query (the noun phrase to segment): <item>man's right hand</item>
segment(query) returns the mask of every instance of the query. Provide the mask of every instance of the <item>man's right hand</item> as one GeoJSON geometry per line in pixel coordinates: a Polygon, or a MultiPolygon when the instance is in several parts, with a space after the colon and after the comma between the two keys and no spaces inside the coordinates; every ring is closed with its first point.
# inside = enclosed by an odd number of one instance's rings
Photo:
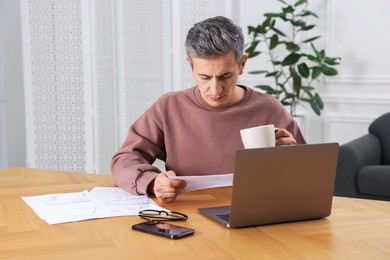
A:
{"type": "Polygon", "coordinates": [[[155,177],[153,190],[156,197],[162,202],[173,202],[176,198],[178,194],[178,192],[185,188],[186,186],[186,181],[182,180],[177,180],[169,179],[168,175],[169,176],[176,176],[176,175],[174,171],[167,171],[169,172],[160,173],[156,178],[155,177]]]}

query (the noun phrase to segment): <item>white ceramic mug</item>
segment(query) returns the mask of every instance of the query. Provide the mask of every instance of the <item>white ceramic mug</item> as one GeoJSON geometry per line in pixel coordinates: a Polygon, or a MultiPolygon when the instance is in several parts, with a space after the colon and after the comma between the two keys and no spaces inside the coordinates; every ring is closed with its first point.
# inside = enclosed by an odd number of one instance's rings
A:
{"type": "Polygon", "coordinates": [[[271,125],[266,125],[249,128],[244,129],[240,130],[241,137],[245,148],[248,149],[255,148],[270,147],[274,147],[275,145],[275,130],[276,130],[273,124],[269,124],[271,125]]]}

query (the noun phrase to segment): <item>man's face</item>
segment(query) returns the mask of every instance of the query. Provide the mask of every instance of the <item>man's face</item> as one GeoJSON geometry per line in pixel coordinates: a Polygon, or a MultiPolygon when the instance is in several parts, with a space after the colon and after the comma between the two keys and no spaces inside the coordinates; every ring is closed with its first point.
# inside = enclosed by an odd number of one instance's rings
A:
{"type": "Polygon", "coordinates": [[[247,55],[244,56],[240,64],[236,63],[234,52],[230,52],[227,54],[207,59],[195,58],[194,56],[191,60],[187,58],[194,77],[197,83],[202,98],[211,106],[216,107],[220,107],[232,104],[238,101],[242,98],[240,88],[236,86],[238,78],[243,72],[245,64],[247,59],[247,55]]]}

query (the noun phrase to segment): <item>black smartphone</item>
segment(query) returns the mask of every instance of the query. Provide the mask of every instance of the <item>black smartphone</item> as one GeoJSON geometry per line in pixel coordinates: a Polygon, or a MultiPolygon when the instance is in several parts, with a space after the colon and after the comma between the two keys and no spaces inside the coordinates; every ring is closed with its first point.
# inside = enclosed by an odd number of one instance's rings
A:
{"type": "Polygon", "coordinates": [[[157,235],[170,238],[173,239],[177,239],[185,237],[194,234],[194,230],[189,228],[184,227],[171,224],[165,222],[155,221],[149,221],[145,222],[133,225],[131,229],[141,231],[148,233],[157,235]]]}

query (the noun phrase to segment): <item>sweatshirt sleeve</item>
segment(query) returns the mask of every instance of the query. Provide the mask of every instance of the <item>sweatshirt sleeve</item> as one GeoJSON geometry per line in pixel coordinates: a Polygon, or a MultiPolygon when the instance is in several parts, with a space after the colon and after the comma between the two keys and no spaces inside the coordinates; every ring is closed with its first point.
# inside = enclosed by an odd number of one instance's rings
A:
{"type": "Polygon", "coordinates": [[[298,125],[295,120],[291,120],[290,124],[288,125],[287,130],[288,130],[292,133],[294,137],[297,142],[297,144],[305,144],[307,143],[298,125]]]}
{"type": "Polygon", "coordinates": [[[158,168],[152,165],[156,158],[165,160],[164,137],[163,132],[161,128],[154,118],[149,115],[147,110],[130,128],[128,134],[121,148],[113,157],[111,163],[111,170],[112,176],[116,184],[121,188],[133,194],[147,194],[147,186],[156,178],[157,174],[161,172],[158,168]]]}

